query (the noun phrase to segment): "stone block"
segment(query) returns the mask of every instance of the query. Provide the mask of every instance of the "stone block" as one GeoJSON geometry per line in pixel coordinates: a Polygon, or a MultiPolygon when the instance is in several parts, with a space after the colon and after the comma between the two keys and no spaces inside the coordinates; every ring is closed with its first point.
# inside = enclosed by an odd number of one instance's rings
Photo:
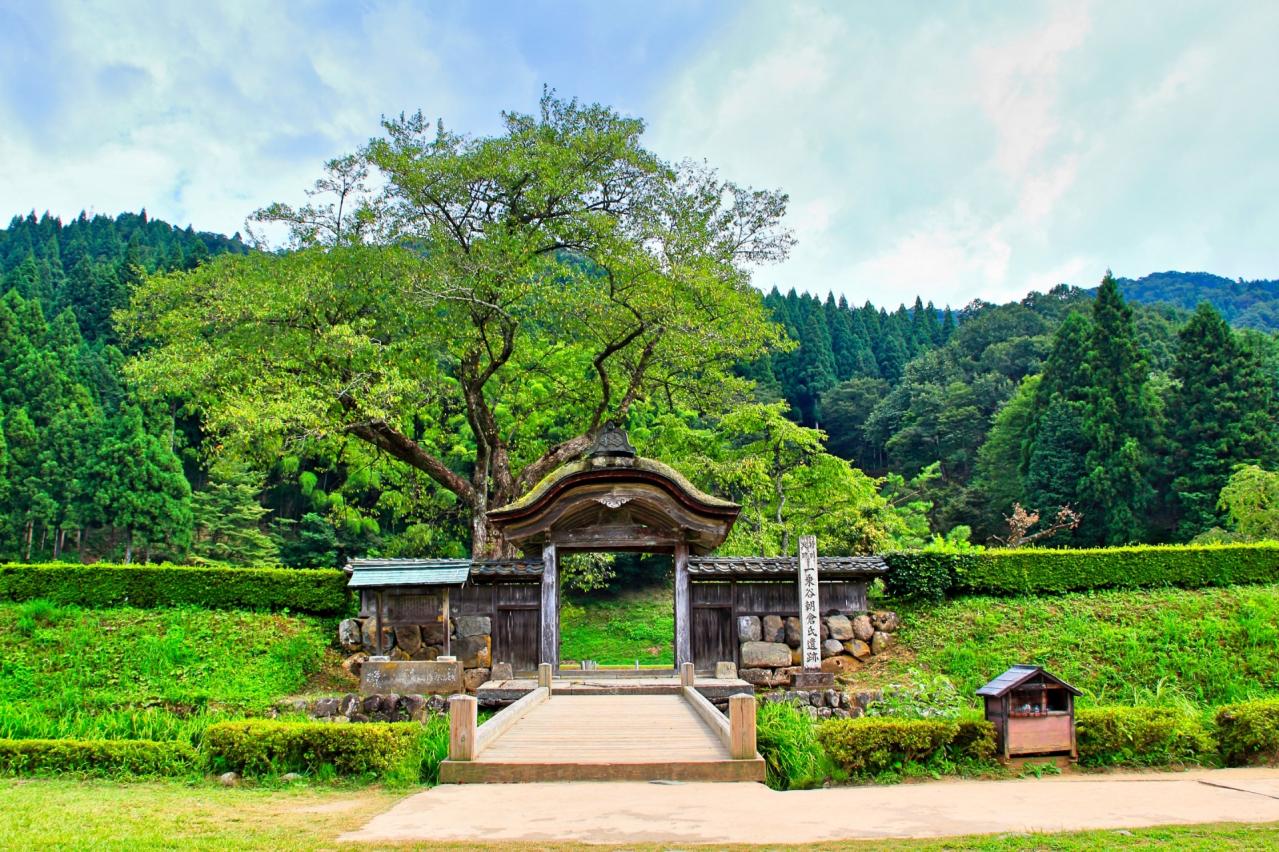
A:
{"type": "Polygon", "coordinates": [[[489,681],[491,670],[488,668],[476,668],[466,669],[463,674],[463,684],[466,691],[473,692],[481,685],[489,681]]]}
{"type": "Polygon", "coordinates": [[[844,615],[837,614],[829,617],[826,621],[828,628],[830,639],[843,642],[854,638],[853,628],[850,620],[844,615]]]}
{"type": "Polygon", "coordinates": [[[822,642],[829,638],[829,629],[824,619],[819,622],[819,637],[822,642]]]}
{"type": "Polygon", "coordinates": [[[423,646],[421,628],[417,625],[400,625],[395,628],[394,633],[396,646],[411,656],[418,652],[423,646]]]}
{"type": "Polygon", "coordinates": [[[462,666],[460,662],[419,661],[405,662],[383,662],[369,661],[364,663],[361,675],[361,692],[367,695],[389,693],[422,695],[427,694],[449,694],[462,691],[462,666]]]}
{"type": "Polygon", "coordinates": [[[471,615],[467,616],[458,616],[454,619],[455,633],[459,638],[473,637],[491,634],[491,619],[487,616],[480,616],[471,615]]]}
{"type": "Polygon", "coordinates": [[[344,659],[341,665],[343,669],[355,677],[359,677],[363,663],[368,660],[369,655],[361,651],[354,654],[344,659]]]}
{"type": "Polygon", "coordinates": [[[872,652],[870,647],[866,642],[859,639],[854,639],[844,643],[844,647],[847,653],[858,659],[863,659],[871,655],[872,652]]]}
{"type": "Polygon", "coordinates": [[[882,700],[883,696],[882,690],[870,690],[856,693],[853,697],[855,706],[863,710],[873,703],[882,700]]]}
{"type": "Polygon", "coordinates": [[[316,701],[311,711],[312,716],[318,718],[328,718],[337,714],[340,702],[339,698],[323,698],[316,701]]]}
{"type": "Polygon", "coordinates": [[[798,666],[803,664],[803,652],[801,648],[793,647],[791,649],[791,664],[798,666]]]}
{"type": "Polygon", "coordinates": [[[379,711],[381,703],[381,696],[376,694],[366,696],[363,700],[360,712],[371,717],[379,711]]]}
{"type": "Polygon", "coordinates": [[[791,683],[794,687],[807,690],[818,689],[834,684],[833,675],[819,671],[807,671],[801,670],[792,675],[791,683]]]}
{"type": "Polygon", "coordinates": [[[784,679],[771,669],[761,668],[741,668],[738,673],[739,678],[755,686],[770,687],[784,685],[784,679]]]}
{"type": "MultiPolygon", "coordinates": [[[[376,620],[372,617],[362,620],[362,642],[364,650],[371,654],[377,654],[377,639],[376,620]]],[[[382,632],[382,652],[387,653],[394,645],[394,634],[392,628],[384,625],[382,632]]]]}
{"type": "Polygon", "coordinates": [[[430,646],[443,646],[445,639],[445,633],[443,621],[427,622],[419,626],[423,644],[430,646]]]}
{"type": "Polygon", "coordinates": [[[779,615],[766,615],[761,620],[761,641],[771,643],[783,643],[785,640],[785,622],[779,615]]]}
{"type": "Polygon", "coordinates": [[[870,616],[866,614],[857,615],[852,621],[854,638],[865,642],[869,642],[873,635],[875,629],[872,623],[870,616]]]}
{"type": "Polygon", "coordinates": [[[831,673],[837,675],[850,673],[857,670],[860,666],[859,662],[850,656],[842,655],[834,656],[822,660],[821,667],[822,671],[831,673]]]}
{"type": "Polygon", "coordinates": [[[876,611],[871,614],[872,623],[876,630],[887,632],[894,632],[900,628],[900,617],[896,611],[884,611],[876,611]]]}
{"type": "Polygon", "coordinates": [[[761,640],[762,631],[760,619],[756,616],[738,616],[738,637],[740,642],[756,642],[761,640]]]}
{"type": "Polygon", "coordinates": [[[338,640],[341,647],[348,652],[360,651],[363,646],[363,630],[360,620],[352,618],[340,622],[338,630],[338,640]]]}
{"type": "Polygon", "coordinates": [[[349,717],[352,713],[357,712],[360,705],[360,700],[358,696],[348,693],[339,700],[338,715],[345,717],[349,717]]]}
{"type": "Polygon", "coordinates": [[[506,662],[498,662],[493,665],[491,673],[491,679],[495,681],[509,680],[514,678],[513,665],[506,662]]]}
{"type": "Polygon", "coordinates": [[[397,717],[412,721],[425,721],[427,714],[427,700],[424,696],[416,695],[406,695],[400,697],[397,709],[397,717]]]}
{"type": "Polygon", "coordinates": [[[835,639],[827,639],[822,643],[821,656],[825,658],[842,654],[844,650],[843,644],[839,641],[835,639]]]}
{"type": "Polygon", "coordinates": [[[873,636],[870,645],[873,654],[880,654],[886,651],[894,645],[896,641],[895,637],[890,633],[880,631],[876,631],[873,636]]]}
{"type": "Polygon", "coordinates": [[[742,642],[741,649],[741,665],[745,668],[776,668],[789,666],[791,662],[791,655],[790,648],[783,643],[774,643],[758,641],[742,642]]]}
{"type": "Polygon", "coordinates": [[[737,678],[737,668],[735,663],[730,661],[721,661],[716,663],[715,674],[715,679],[733,679],[737,678]]]}
{"type": "Polygon", "coordinates": [[[793,648],[798,648],[802,646],[802,621],[797,617],[791,616],[786,618],[785,623],[785,640],[788,645],[793,648]]]}
{"type": "Polygon", "coordinates": [[[398,647],[392,649],[388,655],[388,659],[395,661],[408,661],[412,659],[412,656],[403,649],[398,647]]]}
{"type": "Polygon", "coordinates": [[[452,647],[453,655],[459,659],[465,668],[487,668],[491,666],[491,636],[486,634],[468,636],[459,638],[452,647]]]}

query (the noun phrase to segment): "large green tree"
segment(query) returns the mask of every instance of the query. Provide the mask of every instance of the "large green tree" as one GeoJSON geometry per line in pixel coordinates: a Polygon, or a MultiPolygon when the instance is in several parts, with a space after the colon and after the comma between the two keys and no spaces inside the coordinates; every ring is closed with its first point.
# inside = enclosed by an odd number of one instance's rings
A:
{"type": "Polygon", "coordinates": [[[189,272],[153,278],[143,284],[122,320],[135,337],[153,344],[132,366],[132,374],[156,391],[185,395],[229,446],[271,454],[287,439],[349,435],[426,474],[466,506],[472,517],[472,552],[491,555],[504,548],[485,519],[485,511],[521,495],[557,466],[581,453],[608,419],[624,420],[637,400],[649,398],[725,412],[750,390],[731,368],[782,343],[748,280],[752,266],[784,257],[791,239],[779,226],[786,196],[726,184],[703,166],[671,166],[641,146],[642,123],[605,108],[545,96],[536,115],[505,113],[503,133],[474,139],[433,126],[418,115],[394,119],[360,154],[333,162],[314,202],[298,209],[276,204],[259,217],[289,224],[296,252],[217,259],[189,272]],[[370,176],[383,188],[375,194],[363,189],[370,176]]]}
{"type": "Polygon", "coordinates": [[[1261,354],[1243,343],[1214,308],[1203,302],[1180,332],[1172,374],[1176,381],[1169,400],[1171,453],[1168,466],[1178,516],[1177,537],[1186,540],[1224,523],[1223,513],[1217,506],[1218,497],[1234,469],[1239,464],[1272,464],[1276,459],[1275,377],[1267,375],[1261,354]]]}

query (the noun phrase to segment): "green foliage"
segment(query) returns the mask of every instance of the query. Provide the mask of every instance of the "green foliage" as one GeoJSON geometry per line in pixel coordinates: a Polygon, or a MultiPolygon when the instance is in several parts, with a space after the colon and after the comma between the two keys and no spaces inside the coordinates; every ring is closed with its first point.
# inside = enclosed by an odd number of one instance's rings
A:
{"type": "Polygon", "coordinates": [[[1047,594],[1094,589],[1175,586],[1193,588],[1279,581],[1279,542],[1257,544],[1123,547],[1085,550],[995,550],[953,558],[956,589],[967,593],[990,594],[1047,594]]]}
{"type": "Polygon", "coordinates": [[[665,585],[612,596],[578,599],[571,596],[560,605],[561,657],[571,660],[591,659],[606,665],[629,665],[638,660],[643,664],[660,664],[673,665],[674,608],[671,587],[665,585]]]}
{"type": "Polygon", "coordinates": [[[1159,766],[1200,763],[1213,758],[1218,747],[1208,730],[1198,718],[1177,708],[1109,706],[1077,709],[1076,714],[1077,747],[1080,763],[1089,766],[1159,766]]]}
{"type": "Polygon", "coordinates": [[[198,765],[197,754],[188,743],[146,740],[17,739],[0,739],[0,774],[10,775],[89,776],[112,778],[146,778],[191,775],[198,765]]]}
{"type": "Polygon", "coordinates": [[[960,695],[952,681],[944,675],[938,674],[930,676],[913,669],[906,683],[892,685],[882,690],[882,697],[866,706],[866,716],[923,719],[953,719],[959,717],[966,697],[960,695]]]}
{"type": "Polygon", "coordinates": [[[955,723],[932,720],[876,718],[826,720],[817,726],[817,739],[836,765],[853,775],[863,776],[901,769],[908,763],[917,763],[929,760],[954,739],[957,729],[955,723]]]}
{"type": "Polygon", "coordinates": [[[332,638],[333,623],[303,616],[190,609],[83,609],[36,600],[18,604],[0,603],[0,737],[27,738],[140,739],[196,741],[209,723],[267,711],[280,697],[298,692],[318,669],[332,638]]]}
{"type": "Polygon", "coordinates": [[[1251,701],[1228,705],[1219,709],[1215,718],[1216,728],[1222,757],[1227,765],[1246,765],[1252,763],[1279,764],[1279,699],[1251,701]]]}
{"type": "MultiPolygon", "coordinates": [[[[1177,533],[1184,541],[1222,524],[1217,499],[1236,465],[1261,462],[1272,465],[1279,460],[1274,427],[1279,415],[1274,375],[1268,375],[1261,352],[1245,343],[1210,305],[1203,303],[1179,333],[1177,355],[1171,375],[1175,382],[1168,405],[1176,414],[1169,421],[1173,449],[1167,465],[1179,517],[1177,533]]],[[[1279,504],[1279,486],[1275,486],[1276,500],[1279,504]]],[[[1279,536],[1279,523],[1271,533],[1279,536]]]]}
{"type": "Polygon", "coordinates": [[[984,719],[976,718],[967,718],[956,721],[956,732],[948,747],[950,752],[957,758],[981,762],[989,761],[994,758],[997,748],[997,734],[994,724],[984,719]]]}
{"type": "Polygon", "coordinates": [[[214,566],[183,566],[163,564],[131,565],[79,565],[50,563],[34,565],[0,563],[0,599],[17,601],[44,598],[62,604],[102,607],[126,604],[141,607],[171,606],[189,604],[214,609],[289,610],[319,614],[343,613],[349,604],[345,573],[329,569],[237,568],[214,566]]]}
{"type": "Polygon", "coordinates": [[[1084,692],[1083,704],[1107,703],[1209,706],[1279,694],[1279,584],[1192,591],[1173,589],[1095,592],[1033,597],[961,597],[940,605],[898,606],[904,620],[898,639],[908,654],[888,657],[871,672],[879,684],[903,683],[914,669],[952,679],[960,695],[976,708],[975,690],[1014,663],[1040,664],[1084,692]]]}
{"type": "Polygon", "coordinates": [[[334,774],[339,777],[374,777],[390,783],[404,784],[419,783],[423,774],[424,750],[422,740],[430,735],[439,738],[439,724],[428,734],[419,723],[367,723],[344,725],[317,722],[303,723],[262,720],[216,723],[205,730],[202,742],[202,754],[213,772],[236,771],[249,776],[276,775],[291,772],[310,774],[334,774]]]}
{"type": "Polygon", "coordinates": [[[766,780],[769,787],[776,790],[803,789],[820,784],[832,769],[816,736],[816,724],[792,702],[762,701],[757,704],[756,726],[758,751],[766,763],[766,780]]]}
{"type": "Polygon", "coordinates": [[[261,479],[243,470],[219,470],[206,486],[192,495],[193,538],[192,553],[205,560],[246,565],[276,563],[279,559],[279,552],[275,541],[262,530],[262,521],[269,511],[257,501],[262,488],[261,479]]]}
{"type": "Polygon", "coordinates": [[[1255,465],[1246,465],[1235,470],[1220,493],[1219,508],[1225,513],[1228,525],[1235,539],[1247,541],[1279,541],[1279,472],[1263,470],[1255,465]]]}
{"type": "Polygon", "coordinates": [[[967,555],[946,552],[900,551],[884,555],[890,570],[885,578],[885,583],[890,594],[901,599],[934,602],[941,602],[954,585],[955,579],[954,575],[959,565],[966,561],[967,555]]]}

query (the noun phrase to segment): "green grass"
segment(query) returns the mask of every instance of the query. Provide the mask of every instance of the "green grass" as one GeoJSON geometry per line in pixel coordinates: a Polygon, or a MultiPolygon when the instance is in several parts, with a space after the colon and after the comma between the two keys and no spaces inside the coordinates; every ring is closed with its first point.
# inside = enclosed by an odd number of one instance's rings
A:
{"type": "MultiPolygon", "coordinates": [[[[309,850],[338,848],[337,835],[357,829],[375,815],[389,809],[400,797],[378,787],[358,790],[251,788],[229,789],[207,784],[188,785],[174,782],[117,783],[44,780],[0,780],[0,849],[59,849],[144,850],[181,848],[199,850],[248,849],[288,849],[309,850]]],[[[886,845],[899,850],[1059,850],[1160,849],[1217,850],[1279,848],[1279,823],[1159,827],[1124,831],[1105,830],[1056,834],[1029,833],[922,840],[894,840],[886,845]]],[[[415,843],[410,848],[458,849],[489,848],[527,850],[528,842],[499,844],[415,843]]],[[[787,847],[866,850],[887,848],[884,840],[787,847]]],[[[537,849],[602,849],[608,846],[536,842],[537,849]]],[[[669,845],[626,843],[628,850],[667,849],[669,845]]],[[[716,849],[750,848],[719,844],[716,849]]]]}
{"type": "Polygon", "coordinates": [[[913,670],[950,677],[965,696],[1013,663],[1041,664],[1085,692],[1087,704],[1178,704],[1199,708],[1279,693],[1279,586],[1242,586],[1197,591],[1179,590],[1118,591],[1017,598],[962,597],[941,604],[902,607],[901,651],[869,667],[857,682],[900,682],[911,678],[913,670]]]}
{"type": "Polygon", "coordinates": [[[655,587],[624,593],[615,597],[594,597],[577,600],[565,599],[561,607],[561,658],[567,660],[592,659],[604,665],[631,665],[637,660],[643,665],[674,665],[673,642],[674,631],[673,592],[669,587],[655,587]]]}
{"type": "Polygon", "coordinates": [[[98,610],[54,606],[44,601],[0,605],[0,738],[133,738],[193,741],[210,722],[262,712],[278,699],[300,689],[320,667],[332,633],[331,621],[312,617],[188,608],[158,609],[115,608],[98,610]]]}

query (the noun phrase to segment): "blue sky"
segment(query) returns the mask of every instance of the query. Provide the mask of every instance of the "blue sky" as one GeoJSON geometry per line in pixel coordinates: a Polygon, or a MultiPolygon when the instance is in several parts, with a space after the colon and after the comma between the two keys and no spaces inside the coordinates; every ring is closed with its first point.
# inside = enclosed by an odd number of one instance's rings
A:
{"type": "Polygon", "coordinates": [[[491,133],[501,109],[532,110],[543,85],[647,119],[649,146],[669,159],[704,158],[735,182],[787,190],[798,245],[788,262],[758,271],[756,282],[894,305],[920,294],[941,304],[1013,298],[1061,281],[1094,284],[1107,267],[1130,277],[1167,269],[1203,270],[1243,278],[1279,278],[1279,2],[709,2],[459,2],[169,3],[0,0],[0,216],[47,209],[60,215],[140,209],[172,222],[230,233],[256,208],[274,200],[298,201],[325,159],[354,149],[378,130],[379,116],[420,109],[460,131],[491,133]]]}

